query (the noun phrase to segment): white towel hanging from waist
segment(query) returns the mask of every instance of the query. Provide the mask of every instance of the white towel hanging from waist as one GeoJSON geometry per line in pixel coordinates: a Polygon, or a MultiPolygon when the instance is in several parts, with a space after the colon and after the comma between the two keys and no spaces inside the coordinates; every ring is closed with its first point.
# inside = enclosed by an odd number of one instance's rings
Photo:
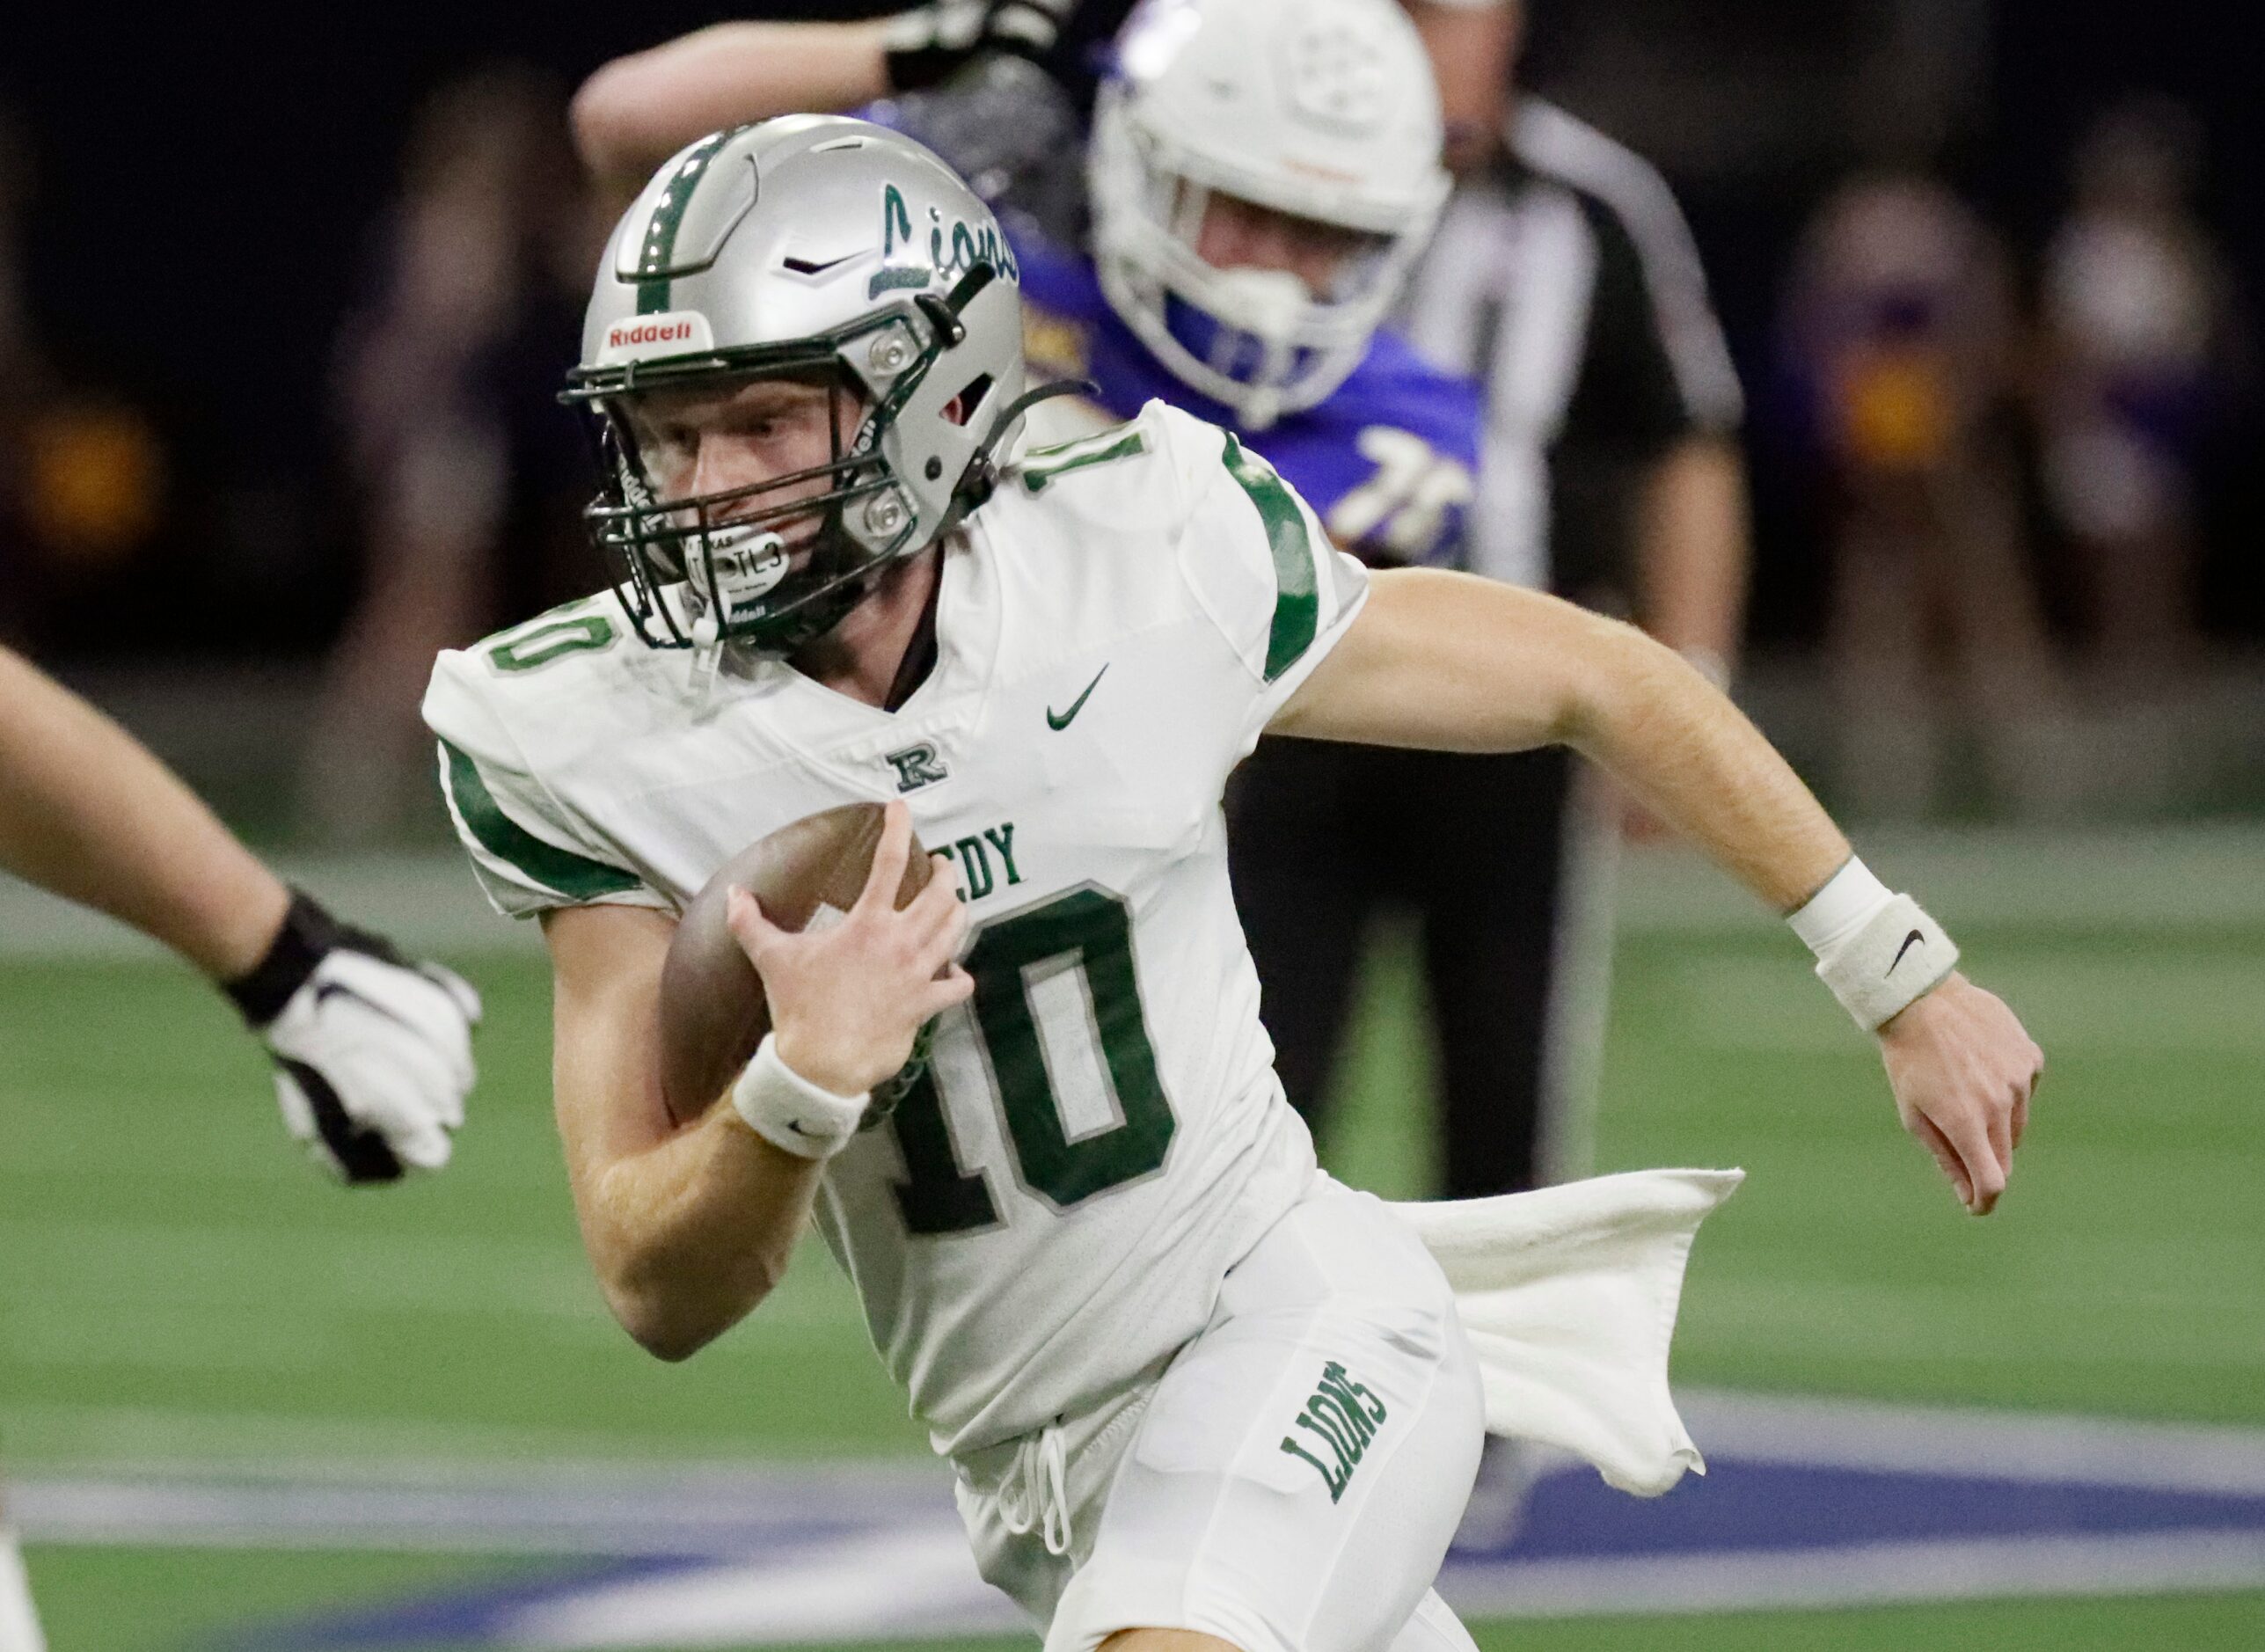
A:
{"type": "Polygon", "coordinates": [[[1593,1463],[1608,1483],[1637,1495],[1661,1495],[1689,1469],[1704,1473],[1705,1463],[1676,1411],[1668,1386],[1668,1357],[1688,1254],[1700,1220],[1740,1185],[1743,1172],[1684,1169],[1626,1173],[1489,1199],[1391,1205],[1417,1232],[1446,1274],[1483,1371],[1488,1431],[1561,1447],[1593,1463]]]}

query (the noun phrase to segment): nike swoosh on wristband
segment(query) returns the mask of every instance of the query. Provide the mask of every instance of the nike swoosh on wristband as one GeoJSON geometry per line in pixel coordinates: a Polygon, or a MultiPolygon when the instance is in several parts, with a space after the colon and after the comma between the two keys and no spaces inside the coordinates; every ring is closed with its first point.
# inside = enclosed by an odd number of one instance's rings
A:
{"type": "Polygon", "coordinates": [[[1903,940],[1885,974],[1891,974],[1912,945],[1921,941],[1924,938],[1921,930],[1912,929],[1903,940]]]}
{"type": "Polygon", "coordinates": [[[1107,669],[1109,665],[1106,662],[1065,713],[1057,713],[1048,707],[1046,712],[1046,720],[1049,728],[1058,732],[1066,728],[1078,715],[1107,669]]]}

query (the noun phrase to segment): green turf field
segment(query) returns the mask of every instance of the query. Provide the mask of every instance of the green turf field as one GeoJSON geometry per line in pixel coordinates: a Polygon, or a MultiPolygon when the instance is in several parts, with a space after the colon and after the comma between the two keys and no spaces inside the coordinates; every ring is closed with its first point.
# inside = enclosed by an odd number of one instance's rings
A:
{"type": "MultiPolygon", "coordinates": [[[[689,1364],[665,1367],[639,1354],[604,1316],[582,1264],[546,1112],[548,999],[542,964],[520,954],[460,959],[489,999],[475,1118],[446,1177],[394,1191],[346,1195],[308,1174],[282,1143],[257,1056],[213,996],[165,964],[91,961],[0,963],[0,1458],[20,1473],[165,1464],[792,1458],[923,1449],[868,1350],[845,1288],[815,1254],[753,1321],[689,1364]]],[[[2013,1188],[1997,1217],[1971,1221],[1897,1129],[1873,1057],[1782,937],[1752,925],[1647,930],[1622,941],[1596,1167],[1741,1164],[1752,1180],[1706,1229],[1692,1266],[1677,1349],[1678,1380],[1721,1385],[2265,1425],[2265,923],[2096,928],[2041,910],[2026,920],[1960,926],[1969,961],[2028,1016],[2052,1062],[2013,1188]]],[[[506,1565],[460,1556],[56,1546],[29,1556],[56,1652],[169,1647],[290,1610],[355,1600],[506,1565]]],[[[2245,1646],[2265,1643],[2265,1597],[2229,1595],[2152,1600],[1980,1604],[1844,1612],[1528,1622],[1481,1634],[1488,1648],[2245,1646]]],[[[1348,1179],[1403,1195],[1422,1189],[1421,1051],[1407,1032],[1410,983],[1399,952],[1381,954],[1333,1161],[1348,1179]]]]}

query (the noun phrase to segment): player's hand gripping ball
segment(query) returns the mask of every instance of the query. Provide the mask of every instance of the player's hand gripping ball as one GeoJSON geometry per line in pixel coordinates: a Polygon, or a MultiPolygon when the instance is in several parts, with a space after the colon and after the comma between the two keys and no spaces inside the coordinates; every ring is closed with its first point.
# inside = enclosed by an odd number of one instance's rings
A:
{"type": "MultiPolygon", "coordinates": [[[[867,882],[887,820],[884,805],[862,803],[839,807],[806,817],[765,837],[733,857],[705,885],[683,914],[665,959],[660,996],[660,1040],[664,1094],[671,1116],[681,1124],[699,1117],[729,1088],[772,1027],[763,981],[727,922],[728,893],[734,885],[752,892],[771,925],[795,934],[840,923],[855,907],[867,882]]],[[[880,1123],[925,1064],[925,1029],[897,1078],[875,1088],[862,1129],[880,1123]]],[[[893,903],[899,913],[913,903],[934,876],[933,861],[913,837],[893,903]]]]}

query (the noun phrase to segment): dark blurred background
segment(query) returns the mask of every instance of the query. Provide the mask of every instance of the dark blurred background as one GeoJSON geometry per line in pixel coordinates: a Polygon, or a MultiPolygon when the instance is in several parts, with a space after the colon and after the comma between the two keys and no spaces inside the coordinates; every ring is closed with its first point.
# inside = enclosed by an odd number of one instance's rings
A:
{"type": "MultiPolygon", "coordinates": [[[[424,651],[423,635],[353,636],[349,624],[403,475],[424,462],[435,512],[473,497],[490,546],[474,584],[439,603],[433,626],[488,630],[596,582],[571,525],[581,479],[579,435],[547,395],[574,347],[574,271],[592,250],[553,119],[576,80],[607,57],[729,14],[676,0],[633,7],[465,1],[450,7],[256,11],[39,7],[11,20],[0,93],[0,634],[102,696],[199,780],[244,795],[253,829],[356,837],[365,804],[347,797],[325,822],[286,806],[300,730],[352,725],[340,704],[406,670],[384,656],[424,651]],[[484,277],[447,276],[413,302],[418,190],[484,201],[501,262],[484,277]],[[468,133],[515,130],[524,152],[490,178],[435,182],[432,151],[468,133]],[[435,358],[422,367],[397,339],[405,303],[435,358]],[[470,435],[449,424],[449,396],[480,408],[470,435]],[[323,663],[343,633],[360,664],[323,663]]],[[[2101,114],[2138,93],[2170,100],[2191,134],[2196,215],[2224,268],[2228,317],[2192,443],[2197,535],[2188,701],[2195,718],[2255,720],[2265,630],[2265,496],[2255,322],[2265,284],[2265,216],[2256,205],[2265,135],[2265,12],[2170,0],[2144,8],[2026,0],[1535,0],[1526,80],[1658,162],[1688,208],[1749,394],[1757,531],[1750,692],[1764,721],[1800,756],[1827,581],[1817,481],[1779,319],[1804,224],[1875,143],[1882,107],[1928,131],[1936,169],[2004,239],[2025,319],[2036,320],[2046,251],[2070,207],[2073,156],[2101,114]]],[[[2031,434],[2023,450],[2027,555],[2058,644],[2080,662],[2091,622],[2031,434]]],[[[2147,799],[2150,808],[2208,811],[2261,803],[2248,748],[2234,734],[2203,776],[2147,799]]],[[[446,584],[457,565],[428,545],[427,564],[394,557],[396,578],[446,584]]],[[[875,7],[769,4],[769,15],[847,15],[875,7]]],[[[419,818],[379,808],[369,830],[418,830],[419,818]]]]}

